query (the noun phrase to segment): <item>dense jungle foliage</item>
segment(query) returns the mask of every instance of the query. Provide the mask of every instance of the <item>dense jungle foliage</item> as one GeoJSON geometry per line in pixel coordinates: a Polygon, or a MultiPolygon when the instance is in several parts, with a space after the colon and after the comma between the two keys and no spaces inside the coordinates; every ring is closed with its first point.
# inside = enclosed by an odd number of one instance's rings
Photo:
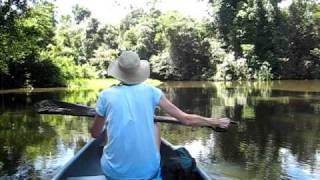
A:
{"type": "Polygon", "coordinates": [[[109,63],[115,59],[122,50],[133,50],[139,53],[140,58],[150,60],[152,71],[152,78],[164,80],[258,80],[281,79],[320,79],[320,2],[315,0],[294,0],[290,6],[285,8],[280,8],[279,4],[282,0],[211,0],[207,3],[210,8],[209,17],[202,20],[186,17],[176,12],[163,12],[153,7],[157,1],[153,1],[144,9],[134,9],[118,24],[105,24],[92,17],[90,12],[86,7],[74,6],[71,15],[56,16],[54,4],[43,0],[0,0],[0,88],[30,87],[42,87],[63,86],[70,80],[78,78],[107,78],[106,69],[109,63]]]}

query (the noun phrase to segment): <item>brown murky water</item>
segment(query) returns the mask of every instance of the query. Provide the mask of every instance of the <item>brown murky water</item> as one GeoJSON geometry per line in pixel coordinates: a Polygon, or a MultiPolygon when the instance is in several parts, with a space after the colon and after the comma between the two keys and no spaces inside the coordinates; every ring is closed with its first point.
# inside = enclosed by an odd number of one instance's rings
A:
{"type": "MultiPolygon", "coordinates": [[[[214,178],[219,179],[320,179],[320,81],[275,81],[266,83],[250,82],[224,83],[200,82],[170,82],[162,84],[160,88],[164,91],[167,97],[185,111],[196,113],[206,116],[220,117],[226,116],[240,122],[238,126],[231,127],[227,133],[217,133],[205,128],[192,129],[175,125],[162,125],[162,136],[174,144],[185,146],[197,160],[200,165],[214,178]]],[[[93,107],[99,90],[75,91],[67,91],[63,89],[36,89],[31,92],[25,91],[0,91],[0,179],[49,179],[90,139],[88,128],[92,122],[90,118],[47,115],[39,115],[33,112],[32,107],[34,103],[43,99],[52,99],[85,104],[93,107]]]]}

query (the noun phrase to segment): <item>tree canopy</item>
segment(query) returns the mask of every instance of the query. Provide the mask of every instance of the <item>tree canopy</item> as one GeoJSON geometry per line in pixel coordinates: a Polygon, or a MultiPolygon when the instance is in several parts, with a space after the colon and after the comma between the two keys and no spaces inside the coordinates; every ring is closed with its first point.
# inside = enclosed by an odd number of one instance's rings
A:
{"type": "Polygon", "coordinates": [[[72,8],[72,15],[63,15],[59,18],[55,13],[55,7],[52,3],[45,1],[12,0],[0,2],[0,64],[1,88],[7,88],[33,86],[37,87],[62,86],[69,80],[77,78],[102,78],[107,77],[106,70],[110,62],[114,60],[122,50],[135,50],[142,58],[150,61],[152,69],[152,77],[164,80],[258,80],[281,79],[316,79],[320,77],[320,5],[318,1],[308,0],[293,0],[291,5],[286,8],[280,8],[279,4],[282,0],[225,0],[209,1],[210,17],[202,20],[194,19],[173,11],[169,12],[161,12],[151,3],[147,9],[134,9],[118,24],[105,24],[92,17],[89,9],[77,5],[72,8]]]}

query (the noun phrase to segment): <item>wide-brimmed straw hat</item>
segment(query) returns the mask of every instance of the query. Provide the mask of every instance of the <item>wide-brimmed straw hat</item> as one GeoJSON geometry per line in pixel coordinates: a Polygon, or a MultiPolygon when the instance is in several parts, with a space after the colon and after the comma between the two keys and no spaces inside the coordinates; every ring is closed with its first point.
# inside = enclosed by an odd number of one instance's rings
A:
{"type": "Polygon", "coordinates": [[[107,71],[109,75],[127,84],[136,84],[140,83],[144,81],[149,77],[150,73],[150,66],[147,60],[140,60],[140,58],[138,54],[134,52],[130,51],[125,51],[121,53],[121,54],[117,59],[110,64],[107,71]]]}

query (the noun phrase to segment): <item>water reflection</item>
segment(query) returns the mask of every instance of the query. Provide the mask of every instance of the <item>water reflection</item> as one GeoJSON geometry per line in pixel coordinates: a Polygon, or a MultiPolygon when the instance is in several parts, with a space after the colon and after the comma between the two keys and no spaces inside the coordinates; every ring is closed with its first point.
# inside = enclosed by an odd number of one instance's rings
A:
{"type": "MultiPolygon", "coordinates": [[[[169,99],[186,111],[208,116],[218,117],[227,116],[241,123],[237,127],[233,127],[226,133],[217,133],[205,128],[192,128],[173,125],[162,125],[162,135],[172,143],[186,146],[201,165],[205,167],[212,177],[219,179],[320,179],[320,81],[278,81],[266,83],[248,82],[224,83],[200,82],[178,82],[164,83],[161,88],[169,99]]],[[[93,106],[99,90],[73,91],[68,91],[61,89],[47,90],[35,90],[35,92],[0,92],[0,179],[44,179],[52,177],[89,139],[88,128],[92,122],[89,118],[72,117],[68,116],[38,115],[33,112],[32,105],[43,99],[53,99],[71,102],[75,102],[93,106]]]]}
{"type": "Polygon", "coordinates": [[[66,101],[79,102],[90,105],[94,104],[95,98],[97,92],[93,91],[88,92],[75,92],[60,91],[56,92],[34,93],[29,94],[21,92],[17,93],[0,94],[1,105],[0,108],[0,140],[1,144],[0,149],[0,179],[46,179],[53,176],[74,154],[77,151],[89,140],[88,127],[91,121],[85,118],[65,116],[41,115],[36,114],[33,110],[34,103],[44,99],[56,99],[66,101]]]}
{"type": "MultiPolygon", "coordinates": [[[[222,174],[224,178],[247,179],[320,179],[320,173],[319,169],[320,165],[319,147],[320,123],[319,112],[320,98],[319,85],[312,81],[313,88],[309,89],[308,83],[304,92],[302,86],[292,90],[293,85],[286,81],[283,85],[291,88],[287,90],[278,83],[204,83],[200,84],[189,82],[184,84],[180,83],[172,83],[164,84],[164,90],[169,98],[181,107],[188,109],[192,109],[193,112],[208,116],[214,116],[216,117],[227,116],[240,122],[239,127],[230,129],[228,133],[220,134],[209,132],[205,132],[201,129],[198,133],[179,133],[179,143],[186,144],[189,149],[205,166],[212,174],[215,178],[220,179],[222,174]],[[187,134],[192,137],[183,138],[187,134]]],[[[165,127],[166,135],[174,141],[178,141],[170,136],[178,137],[172,134],[172,130],[166,131],[165,127]]],[[[293,80],[291,83],[296,84],[293,80]]],[[[181,132],[185,130],[179,130],[181,132]]]]}

